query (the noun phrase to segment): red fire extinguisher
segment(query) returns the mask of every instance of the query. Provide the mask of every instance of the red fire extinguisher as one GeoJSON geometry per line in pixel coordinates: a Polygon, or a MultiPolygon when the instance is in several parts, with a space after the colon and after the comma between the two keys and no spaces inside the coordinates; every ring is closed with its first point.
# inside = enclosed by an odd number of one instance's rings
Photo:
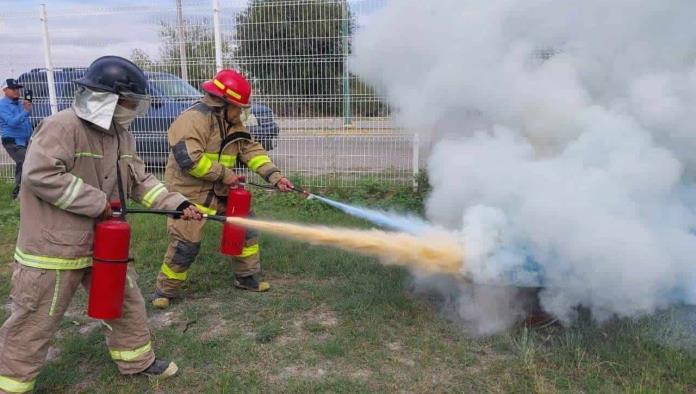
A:
{"type": "MultiPolygon", "coordinates": [[[[88,305],[88,316],[93,318],[107,320],[121,317],[129,257],[129,246],[131,231],[130,226],[122,217],[114,217],[97,223],[95,231],[93,261],[91,272],[91,280],[88,305]]],[[[120,209],[120,202],[111,202],[112,210],[120,209]]]]}
{"type": "MultiPolygon", "coordinates": [[[[227,223],[224,223],[223,227],[220,251],[222,254],[234,256],[240,255],[244,247],[246,233],[244,228],[227,223]]],[[[243,185],[230,187],[227,202],[225,216],[244,217],[248,217],[251,204],[251,193],[245,189],[243,185]]],[[[240,177],[240,181],[244,182],[244,177],[240,177]]]]}

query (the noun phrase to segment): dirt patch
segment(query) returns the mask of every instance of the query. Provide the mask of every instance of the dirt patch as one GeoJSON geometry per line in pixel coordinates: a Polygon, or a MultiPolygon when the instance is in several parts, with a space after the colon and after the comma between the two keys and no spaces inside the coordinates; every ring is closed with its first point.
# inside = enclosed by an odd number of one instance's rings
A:
{"type": "Polygon", "coordinates": [[[511,355],[507,355],[498,353],[488,348],[482,348],[475,353],[476,355],[475,362],[471,365],[465,368],[466,370],[475,374],[479,374],[484,372],[494,365],[494,364],[506,361],[511,361],[514,357],[511,355]]]}
{"type": "Polygon", "coordinates": [[[319,313],[315,318],[318,323],[319,324],[324,327],[334,327],[338,325],[338,320],[334,312],[330,310],[326,310],[319,313]]]}
{"type": "Polygon", "coordinates": [[[283,369],[279,376],[280,379],[285,380],[289,378],[299,378],[313,380],[322,378],[327,372],[327,368],[315,367],[293,366],[288,366],[283,369]]]}
{"type": "Polygon", "coordinates": [[[313,324],[318,325],[324,328],[329,328],[337,326],[339,322],[337,317],[334,311],[328,308],[325,304],[321,304],[316,308],[309,311],[303,314],[301,321],[303,325],[309,325],[313,324]]]}
{"type": "Polygon", "coordinates": [[[227,325],[227,321],[218,316],[212,318],[210,322],[207,326],[207,329],[202,332],[199,336],[200,340],[207,341],[224,335],[227,325]]]}
{"type": "Polygon", "coordinates": [[[352,379],[360,381],[367,381],[370,377],[372,373],[371,371],[363,369],[359,369],[350,372],[349,371],[348,376],[352,379]]]}
{"type": "Polygon", "coordinates": [[[305,343],[311,338],[320,341],[326,340],[329,336],[326,330],[338,325],[338,319],[334,311],[330,310],[326,305],[321,305],[317,308],[303,313],[299,319],[295,319],[284,327],[281,335],[276,338],[277,343],[284,346],[295,343],[305,343]]]}
{"type": "Polygon", "coordinates": [[[155,313],[148,319],[148,323],[151,329],[155,330],[171,326],[182,322],[180,313],[173,311],[166,311],[168,312],[155,313]]]}

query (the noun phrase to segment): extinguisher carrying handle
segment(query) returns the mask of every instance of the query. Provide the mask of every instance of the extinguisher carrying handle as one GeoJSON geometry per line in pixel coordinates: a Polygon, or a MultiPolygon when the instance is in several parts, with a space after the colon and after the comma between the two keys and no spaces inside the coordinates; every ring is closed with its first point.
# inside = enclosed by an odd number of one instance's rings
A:
{"type": "MultiPolygon", "coordinates": [[[[127,210],[129,214],[137,214],[141,213],[148,214],[155,214],[172,216],[176,218],[182,216],[182,211],[175,210],[153,209],[132,208],[127,210]]],[[[227,217],[218,215],[211,215],[203,214],[202,216],[207,219],[210,220],[222,222],[226,222],[227,217]]]]}

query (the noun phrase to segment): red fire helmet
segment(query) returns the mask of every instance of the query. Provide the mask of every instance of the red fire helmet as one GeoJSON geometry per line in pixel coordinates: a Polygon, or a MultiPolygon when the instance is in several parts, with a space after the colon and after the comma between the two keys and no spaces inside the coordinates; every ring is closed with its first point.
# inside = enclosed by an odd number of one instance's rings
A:
{"type": "Polygon", "coordinates": [[[232,104],[244,107],[250,107],[251,86],[245,77],[234,69],[221,69],[212,80],[204,82],[201,86],[203,90],[232,104]]]}

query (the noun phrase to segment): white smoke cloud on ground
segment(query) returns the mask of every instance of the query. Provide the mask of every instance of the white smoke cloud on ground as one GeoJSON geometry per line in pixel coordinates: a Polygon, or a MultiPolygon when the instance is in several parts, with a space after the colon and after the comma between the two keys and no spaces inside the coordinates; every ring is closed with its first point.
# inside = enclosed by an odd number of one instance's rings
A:
{"type": "MultiPolygon", "coordinates": [[[[433,189],[426,206],[428,219],[451,229],[463,231],[467,255],[462,272],[478,282],[545,287],[540,296],[543,307],[565,321],[572,320],[577,304],[590,308],[595,319],[645,314],[673,303],[696,303],[696,278],[693,259],[696,254],[693,177],[696,172],[696,23],[696,3],[691,0],[656,0],[637,2],[632,0],[565,2],[546,0],[394,0],[354,37],[351,69],[385,94],[402,125],[425,134],[435,142],[427,164],[433,189]]],[[[478,317],[480,331],[493,331],[485,315],[478,317]]],[[[499,297],[499,305],[509,304],[509,296],[499,297]]],[[[478,301],[468,296],[465,306],[478,301]]]]}

